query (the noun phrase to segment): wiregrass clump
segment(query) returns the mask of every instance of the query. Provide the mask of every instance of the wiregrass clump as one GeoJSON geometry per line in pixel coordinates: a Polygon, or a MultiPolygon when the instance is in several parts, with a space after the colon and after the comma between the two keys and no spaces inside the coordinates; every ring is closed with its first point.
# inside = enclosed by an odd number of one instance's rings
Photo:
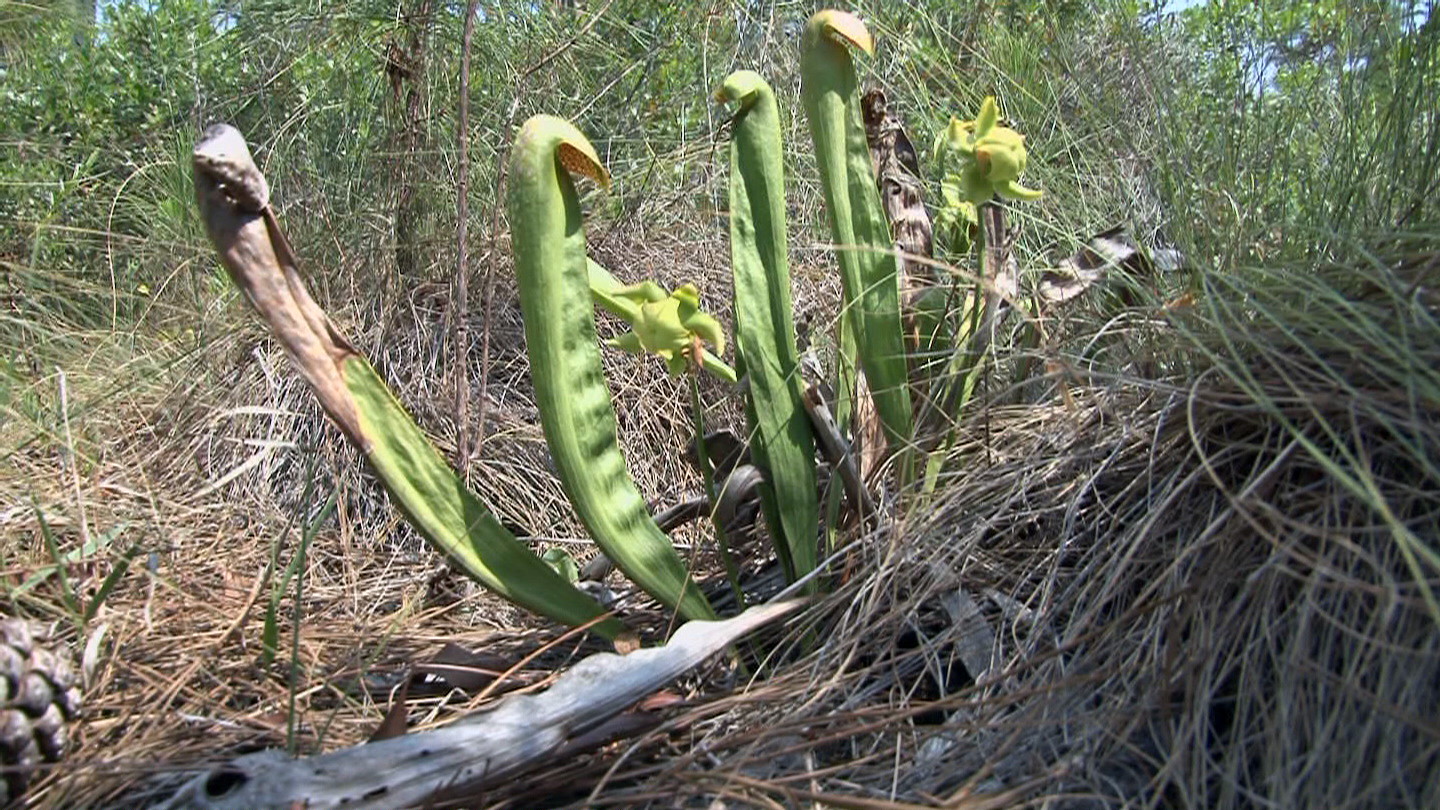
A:
{"type": "Polygon", "coordinates": [[[1072,385],[1070,401],[989,407],[950,451],[957,458],[930,510],[855,543],[859,574],[809,617],[828,643],[748,693],[698,707],[679,721],[697,727],[693,751],[658,766],[621,768],[602,778],[608,800],[630,806],[701,803],[720,792],[741,802],[846,806],[1433,807],[1440,801],[1440,732],[1432,722],[1440,697],[1440,618],[1428,603],[1440,572],[1433,559],[1440,530],[1440,387],[1440,300],[1425,282],[1440,265],[1440,233],[1359,244],[1345,263],[1249,270],[1242,276],[1209,279],[1195,309],[1172,312],[1160,346],[1187,374],[1163,380],[1129,377],[1072,385]]]}

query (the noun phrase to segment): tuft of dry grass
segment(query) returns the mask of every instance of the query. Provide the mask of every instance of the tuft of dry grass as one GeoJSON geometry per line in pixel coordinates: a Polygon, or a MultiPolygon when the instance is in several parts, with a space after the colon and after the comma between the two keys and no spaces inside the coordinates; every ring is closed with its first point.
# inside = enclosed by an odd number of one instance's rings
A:
{"type": "MultiPolygon", "coordinates": [[[[1163,378],[1105,375],[1084,354],[1094,337],[1078,329],[1046,358],[1056,370],[1023,405],[1004,389],[970,413],[933,499],[901,495],[890,522],[846,542],[847,580],[771,646],[755,680],[732,690],[713,674],[682,686],[686,698],[657,729],[517,783],[509,793],[470,798],[465,806],[795,806],[812,802],[833,806],[1431,807],[1440,799],[1440,618],[1432,609],[1440,519],[1440,303],[1433,291],[1440,239],[1421,235],[1375,240],[1326,265],[1206,278],[1192,305],[1132,313],[1148,343],[1135,367],[1169,369],[1163,378]]],[[[71,630],[78,647],[103,632],[74,756],[37,787],[32,805],[141,807],[164,795],[193,768],[245,751],[288,744],[301,753],[358,743],[377,727],[400,674],[450,641],[519,664],[557,634],[455,579],[405,530],[258,331],[239,329],[200,358],[179,358],[111,408],[75,412],[71,436],[107,436],[100,445],[61,441],[58,428],[11,453],[64,542],[73,546],[84,521],[96,528],[129,518],[148,553],[88,627],[71,630]],[[280,653],[266,665],[260,647],[272,545],[283,564],[295,554],[303,529],[331,489],[339,493],[337,514],[308,549],[300,604],[289,590],[279,598],[280,653]]],[[[525,377],[519,321],[498,284],[486,439],[473,484],[522,530],[586,552],[548,469],[525,377]]],[[[657,367],[611,357],[627,452],[644,490],[665,501],[696,483],[677,453],[686,418],[683,394],[657,367]]],[[[340,317],[436,436],[446,436],[438,292],[419,289],[389,322],[345,312],[340,317]]],[[[714,246],[689,242],[642,249],[613,236],[601,256],[626,277],[652,267],[666,284],[693,279],[722,290],[714,246]]],[[[569,640],[520,666],[505,688],[536,688],[592,645],[569,640]]],[[[10,505],[4,527],[32,552],[6,562],[13,579],[44,563],[34,511],[10,505]]],[[[474,708],[462,693],[411,694],[410,721],[423,726],[474,708]]],[[[80,568],[75,581],[92,588],[114,563],[114,553],[80,568]]],[[[734,418],[733,403],[717,399],[716,419],[734,418]]],[[[87,391],[86,374],[70,372],[71,390],[87,391]]]]}
{"type": "MultiPolygon", "coordinates": [[[[1428,602],[1440,572],[1434,561],[1440,530],[1439,307],[1431,289],[1440,257],[1432,237],[1343,263],[1209,281],[1197,307],[1164,316],[1191,376],[1166,382],[1136,378],[1070,387],[1072,400],[992,407],[971,425],[938,498],[852,546],[861,572],[806,619],[825,644],[737,694],[704,702],[617,758],[536,778],[552,796],[567,786],[596,806],[827,806],[852,808],[949,807],[1431,807],[1440,802],[1440,617],[1428,602]],[[974,603],[991,631],[988,664],[963,659],[975,624],[957,605],[974,603]]],[[[539,794],[522,792],[475,806],[529,807],[539,794]]]]}

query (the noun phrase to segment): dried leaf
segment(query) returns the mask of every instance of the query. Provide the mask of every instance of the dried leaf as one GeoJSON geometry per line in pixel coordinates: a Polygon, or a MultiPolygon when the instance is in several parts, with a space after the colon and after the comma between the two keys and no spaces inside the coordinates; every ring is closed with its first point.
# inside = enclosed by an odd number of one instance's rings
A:
{"type": "Polygon", "coordinates": [[[875,170],[883,208],[889,221],[898,255],[897,264],[902,292],[907,335],[916,329],[917,308],[925,294],[939,285],[940,281],[934,265],[927,261],[934,257],[933,242],[934,227],[924,203],[924,185],[920,177],[917,154],[900,121],[889,109],[884,92],[873,88],[863,96],[862,105],[866,136],[875,170]]]}
{"type": "Polygon", "coordinates": [[[625,632],[620,635],[614,640],[613,645],[618,655],[627,656],[633,654],[641,649],[641,642],[637,635],[631,632],[625,632]]]}
{"type": "Polygon", "coordinates": [[[396,692],[392,693],[390,706],[380,724],[366,741],[372,743],[377,741],[399,737],[405,735],[408,725],[408,709],[407,705],[409,688],[411,679],[407,678],[399,686],[396,692]]]}
{"type": "Polygon", "coordinates": [[[1154,265],[1139,247],[1125,225],[1119,225],[1094,236],[1073,254],[1061,261],[1057,267],[1042,274],[1037,291],[1042,301],[1048,304],[1058,304],[1075,299],[1104,277],[1105,273],[1112,268],[1120,267],[1137,276],[1151,276],[1155,270],[1154,265]]]}

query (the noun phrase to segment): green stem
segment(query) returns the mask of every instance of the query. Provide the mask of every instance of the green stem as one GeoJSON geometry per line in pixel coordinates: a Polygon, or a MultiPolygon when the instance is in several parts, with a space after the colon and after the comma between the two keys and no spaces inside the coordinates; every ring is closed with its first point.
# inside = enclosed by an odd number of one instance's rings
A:
{"type": "Polygon", "coordinates": [[[979,282],[967,300],[947,369],[937,388],[937,417],[948,421],[940,448],[929,453],[925,463],[922,493],[932,495],[938,483],[938,477],[958,434],[961,415],[978,386],[992,347],[989,333],[994,327],[994,312],[999,303],[999,295],[995,288],[1004,257],[992,256],[989,248],[993,240],[1003,235],[990,233],[991,222],[999,222],[999,212],[990,210],[995,203],[988,202],[978,205],[977,212],[980,226],[973,246],[977,257],[979,282]]]}

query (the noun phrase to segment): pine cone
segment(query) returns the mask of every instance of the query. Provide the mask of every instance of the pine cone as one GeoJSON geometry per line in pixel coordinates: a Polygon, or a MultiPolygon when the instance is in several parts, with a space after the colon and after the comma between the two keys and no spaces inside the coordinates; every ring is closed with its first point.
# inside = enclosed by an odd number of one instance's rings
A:
{"type": "Polygon", "coordinates": [[[0,807],[18,799],[27,788],[34,766],[40,762],[58,762],[65,752],[68,737],[66,723],[80,716],[81,694],[68,652],[53,636],[51,627],[36,622],[7,618],[0,621],[0,763],[5,767],[0,779],[0,807]]]}

